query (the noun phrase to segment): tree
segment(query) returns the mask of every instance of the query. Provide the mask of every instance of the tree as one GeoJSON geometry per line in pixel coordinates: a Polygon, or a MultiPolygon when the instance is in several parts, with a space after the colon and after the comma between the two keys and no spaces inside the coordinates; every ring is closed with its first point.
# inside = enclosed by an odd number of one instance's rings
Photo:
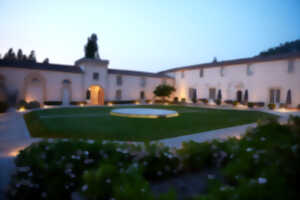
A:
{"type": "Polygon", "coordinates": [[[32,50],[28,58],[29,61],[36,62],[36,59],[35,52],[36,51],[32,50]]]}
{"type": "Polygon", "coordinates": [[[6,54],[5,54],[3,59],[8,60],[16,60],[16,56],[12,48],[10,48],[6,54]]]}
{"type": "Polygon", "coordinates": [[[49,64],[49,58],[45,58],[43,62],[45,64],[49,64]]]}
{"type": "Polygon", "coordinates": [[[246,90],[244,96],[244,103],[248,103],[248,90],[246,90]]]}
{"type": "Polygon", "coordinates": [[[220,88],[218,91],[217,98],[217,102],[216,100],[217,105],[221,105],[222,101],[222,92],[220,88]]]}
{"type": "Polygon", "coordinates": [[[96,34],[92,34],[90,38],[89,36],[86,46],[85,44],[85,58],[98,59],[100,59],[98,52],[97,37],[97,35],[96,34]]]}
{"type": "Polygon", "coordinates": [[[17,53],[17,60],[21,61],[22,59],[23,61],[23,53],[21,49],[19,49],[17,53]]]}
{"type": "Polygon", "coordinates": [[[153,92],[155,96],[161,97],[163,102],[165,102],[165,98],[170,96],[172,93],[173,92],[175,91],[175,88],[172,86],[165,84],[161,84],[163,85],[158,85],[153,92]]]}
{"type": "Polygon", "coordinates": [[[290,88],[287,93],[286,104],[288,105],[292,104],[292,96],[290,88]]]}

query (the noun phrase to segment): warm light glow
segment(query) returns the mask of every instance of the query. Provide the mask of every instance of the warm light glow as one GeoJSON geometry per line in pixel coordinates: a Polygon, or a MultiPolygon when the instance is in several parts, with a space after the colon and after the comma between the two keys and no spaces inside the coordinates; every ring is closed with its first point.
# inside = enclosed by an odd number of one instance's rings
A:
{"type": "Polygon", "coordinates": [[[112,102],[108,102],[107,105],[108,106],[113,106],[113,103],[112,102]]]}
{"type": "Polygon", "coordinates": [[[82,107],[85,105],[82,103],[80,103],[79,106],[82,107]]]}
{"type": "Polygon", "coordinates": [[[14,149],[7,154],[8,156],[15,157],[19,154],[19,152],[25,148],[27,146],[21,146],[23,147],[19,147],[14,149]]]}
{"type": "Polygon", "coordinates": [[[43,108],[46,109],[50,107],[48,105],[44,105],[43,108]]]}
{"type": "Polygon", "coordinates": [[[139,101],[135,101],[135,104],[138,105],[141,103],[139,101]]]}
{"type": "Polygon", "coordinates": [[[149,101],[148,104],[153,104],[153,102],[151,101],[149,101]]]}
{"type": "Polygon", "coordinates": [[[164,105],[169,105],[169,103],[165,102],[164,105]]]}
{"type": "Polygon", "coordinates": [[[239,135],[234,137],[238,140],[242,139],[241,138],[241,136],[240,137],[239,135]]]}
{"type": "Polygon", "coordinates": [[[25,112],[26,110],[24,106],[23,106],[19,108],[18,111],[19,112],[25,112]]]}

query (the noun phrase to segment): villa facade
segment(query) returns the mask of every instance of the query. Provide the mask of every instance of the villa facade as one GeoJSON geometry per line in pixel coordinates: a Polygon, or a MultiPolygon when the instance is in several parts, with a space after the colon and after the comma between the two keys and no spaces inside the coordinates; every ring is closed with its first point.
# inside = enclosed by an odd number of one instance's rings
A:
{"type": "Polygon", "coordinates": [[[78,102],[85,101],[93,105],[101,105],[106,102],[113,101],[151,100],[155,99],[153,91],[157,85],[164,84],[172,85],[177,89],[171,98],[178,97],[179,100],[184,99],[189,102],[195,99],[203,99],[216,100],[220,92],[223,100],[244,101],[246,97],[248,102],[252,102],[277,103],[275,104],[285,103],[288,95],[291,97],[291,107],[297,107],[300,103],[300,53],[292,53],[288,54],[269,57],[256,57],[195,65],[175,68],[157,73],[152,73],[126,70],[110,69],[108,60],[92,59],[83,58],[76,61],[74,65],[64,65],[0,60],[0,101],[4,101],[9,94],[15,94],[17,101],[24,100],[28,102],[33,101],[38,101],[42,104],[52,101],[57,101],[67,105],[71,102],[78,102]]]}

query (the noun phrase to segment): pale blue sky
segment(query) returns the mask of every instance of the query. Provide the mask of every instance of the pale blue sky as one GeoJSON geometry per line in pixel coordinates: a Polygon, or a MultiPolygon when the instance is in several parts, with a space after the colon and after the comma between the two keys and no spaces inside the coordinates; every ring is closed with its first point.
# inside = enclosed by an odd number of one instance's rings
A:
{"type": "Polygon", "coordinates": [[[90,33],[96,33],[99,39],[100,53],[101,58],[110,59],[110,67],[115,68],[148,71],[155,72],[174,67],[209,62],[216,56],[220,60],[232,59],[253,56],[264,50],[284,42],[300,38],[300,0],[294,0],[225,0],[135,0],[120,1],[114,0],[71,0],[67,1],[59,0],[0,0],[0,54],[4,54],[10,47],[16,49],[20,48],[28,54],[33,48],[36,52],[38,61],[42,61],[45,57],[49,57],[51,63],[73,64],[75,60],[83,57],[83,48],[90,33]]]}

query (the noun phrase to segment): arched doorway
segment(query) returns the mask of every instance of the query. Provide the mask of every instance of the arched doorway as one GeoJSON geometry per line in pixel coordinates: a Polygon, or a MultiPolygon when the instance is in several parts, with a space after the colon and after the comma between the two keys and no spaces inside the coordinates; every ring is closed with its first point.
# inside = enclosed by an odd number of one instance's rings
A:
{"type": "Polygon", "coordinates": [[[241,90],[238,90],[236,94],[236,98],[237,102],[241,103],[242,101],[242,96],[243,94],[241,90]]]}
{"type": "Polygon", "coordinates": [[[65,105],[69,105],[72,98],[71,95],[72,97],[71,88],[71,81],[66,79],[67,80],[63,80],[62,85],[62,104],[65,105]]]}
{"type": "Polygon", "coordinates": [[[24,90],[24,99],[26,102],[37,101],[41,104],[43,104],[46,98],[46,83],[45,79],[41,74],[37,73],[31,73],[33,74],[29,74],[25,79],[24,90]]]}
{"type": "Polygon", "coordinates": [[[95,85],[93,85],[89,87],[90,99],[90,104],[95,105],[104,105],[104,91],[102,87],[95,85]]]}

